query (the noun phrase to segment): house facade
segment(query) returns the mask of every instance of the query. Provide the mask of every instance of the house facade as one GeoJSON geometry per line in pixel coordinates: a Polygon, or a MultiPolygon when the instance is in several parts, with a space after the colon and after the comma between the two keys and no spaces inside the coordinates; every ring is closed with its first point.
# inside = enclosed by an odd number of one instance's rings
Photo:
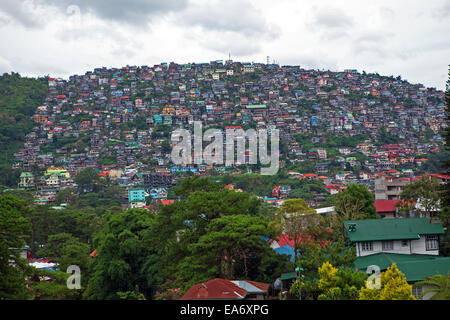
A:
{"type": "MultiPolygon", "coordinates": [[[[355,262],[356,269],[361,272],[365,272],[369,266],[377,266],[381,271],[385,271],[388,267],[395,263],[400,271],[404,274],[408,283],[412,285],[412,294],[418,299],[423,292],[433,287],[426,285],[417,285],[416,283],[437,274],[448,275],[450,268],[450,257],[439,256],[439,244],[440,236],[444,234],[444,229],[440,223],[431,223],[428,218],[393,218],[391,219],[376,219],[344,221],[345,234],[356,249],[357,260],[355,262]]],[[[420,298],[427,301],[435,294],[431,292],[420,298]]]]}
{"type": "Polygon", "coordinates": [[[350,241],[356,248],[356,255],[360,257],[380,253],[414,254],[433,255],[439,255],[439,236],[445,233],[441,223],[430,223],[429,219],[425,218],[393,218],[391,219],[380,219],[352,220],[344,221],[344,226],[348,237],[350,241]]]}

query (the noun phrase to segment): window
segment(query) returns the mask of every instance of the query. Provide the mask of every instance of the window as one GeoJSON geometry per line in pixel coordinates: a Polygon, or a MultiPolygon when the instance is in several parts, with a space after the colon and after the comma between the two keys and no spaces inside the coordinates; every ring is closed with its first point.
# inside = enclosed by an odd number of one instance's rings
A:
{"type": "Polygon", "coordinates": [[[373,251],[373,242],[362,242],[361,245],[362,251],[373,251]]]}
{"type": "Polygon", "coordinates": [[[385,251],[389,251],[393,250],[393,241],[382,241],[382,250],[385,251]]]}
{"type": "Polygon", "coordinates": [[[416,299],[422,294],[422,286],[417,286],[413,285],[412,288],[412,293],[416,299]]]}
{"type": "Polygon", "coordinates": [[[438,250],[439,244],[439,239],[437,235],[428,235],[430,236],[426,236],[426,250],[429,251],[434,250],[438,250]]]}
{"type": "Polygon", "coordinates": [[[408,240],[402,240],[402,247],[407,247],[408,245],[408,240]]]}

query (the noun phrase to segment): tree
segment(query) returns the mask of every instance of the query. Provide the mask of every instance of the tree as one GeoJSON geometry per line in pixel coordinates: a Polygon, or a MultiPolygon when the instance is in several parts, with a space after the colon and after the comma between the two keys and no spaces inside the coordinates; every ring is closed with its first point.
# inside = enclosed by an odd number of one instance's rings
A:
{"type": "Polygon", "coordinates": [[[191,245],[192,252],[199,261],[204,260],[204,266],[209,269],[213,269],[209,262],[216,263],[217,276],[221,278],[233,279],[233,262],[242,258],[244,269],[244,276],[248,278],[248,260],[263,252],[266,244],[260,237],[268,235],[267,222],[258,217],[243,215],[231,215],[215,219],[207,226],[205,234],[199,238],[198,242],[191,245]]]}
{"type": "Polygon", "coordinates": [[[48,78],[31,78],[21,77],[19,73],[4,74],[0,78],[0,149],[2,152],[0,155],[0,185],[5,185],[11,187],[16,187],[19,180],[20,170],[12,170],[11,165],[14,161],[13,154],[19,150],[23,145],[26,135],[33,129],[33,122],[31,117],[38,106],[42,105],[48,93],[48,78]]]}
{"type": "Polygon", "coordinates": [[[385,272],[381,273],[381,289],[371,288],[370,281],[366,281],[366,286],[361,288],[359,300],[415,300],[415,298],[412,294],[412,286],[407,283],[406,278],[402,272],[398,269],[396,264],[394,262],[385,272]]]}
{"type": "Polygon", "coordinates": [[[223,185],[205,177],[197,176],[190,177],[182,180],[180,185],[175,188],[175,194],[178,196],[188,197],[188,196],[197,191],[210,192],[214,191],[218,191],[223,188],[223,185]]]}
{"type": "Polygon", "coordinates": [[[419,298],[420,299],[427,294],[432,292],[436,293],[431,297],[431,300],[450,300],[450,275],[436,275],[429,277],[425,280],[420,281],[415,283],[415,285],[422,285],[433,286],[434,288],[423,291],[419,298]]]}
{"type": "Polygon", "coordinates": [[[218,277],[238,277],[274,281],[280,272],[286,272],[286,265],[289,264],[287,256],[281,256],[277,259],[272,249],[262,240],[261,236],[276,238],[268,224],[266,213],[260,210],[262,201],[245,192],[237,192],[223,188],[222,184],[202,178],[190,178],[184,183],[178,191],[187,198],[161,208],[156,218],[155,229],[152,233],[155,243],[159,243],[164,254],[165,276],[173,283],[180,283],[184,290],[196,283],[218,277]]]}
{"type": "Polygon", "coordinates": [[[96,170],[90,167],[85,167],[87,168],[82,169],[75,178],[74,181],[79,187],[82,191],[83,190],[87,188],[91,189],[94,185],[94,184],[98,182],[99,178],[98,174],[97,174],[96,170]]]}
{"type": "Polygon", "coordinates": [[[399,205],[402,212],[409,212],[412,210],[416,211],[421,214],[424,214],[431,217],[432,212],[438,210],[440,203],[440,186],[438,182],[433,177],[429,176],[425,176],[420,179],[404,187],[404,188],[400,194],[400,200],[399,205]],[[419,201],[420,206],[416,206],[419,201]]]}
{"type": "Polygon", "coordinates": [[[84,280],[87,280],[90,246],[82,242],[68,233],[58,233],[60,234],[50,235],[46,244],[37,254],[41,257],[46,258],[51,260],[58,264],[58,269],[64,272],[71,265],[75,265],[79,266],[84,280]]]}
{"type": "Polygon", "coordinates": [[[374,196],[364,185],[356,184],[350,184],[345,190],[341,192],[332,200],[335,207],[336,214],[329,218],[333,228],[333,232],[336,238],[343,238],[343,221],[346,220],[368,219],[379,218],[374,205],[374,196]]]}
{"type": "Polygon", "coordinates": [[[30,290],[34,295],[34,300],[73,300],[82,298],[78,290],[69,289],[67,286],[67,281],[70,275],[62,271],[53,271],[34,269],[29,279],[29,284],[30,290]]]}
{"type": "Polygon", "coordinates": [[[25,242],[24,238],[30,234],[29,208],[27,208],[26,202],[12,196],[1,196],[0,199],[0,293],[0,299],[25,299],[29,297],[31,292],[26,287],[26,277],[31,273],[31,267],[28,266],[28,261],[22,258],[20,254],[24,249],[25,242]]]}
{"type": "MultiPolygon", "coordinates": [[[[283,203],[278,212],[277,224],[280,231],[286,234],[290,240],[294,241],[294,249],[296,253],[300,252],[302,244],[309,242],[318,242],[322,243],[327,237],[328,229],[325,224],[323,217],[316,213],[315,209],[309,208],[303,199],[289,199],[283,203]]],[[[297,261],[297,253],[295,258],[297,261]]]]}
{"type": "Polygon", "coordinates": [[[90,277],[88,286],[84,293],[84,297],[90,299],[118,299],[124,296],[120,293],[135,292],[137,286],[146,299],[150,299],[156,291],[156,286],[162,283],[164,279],[161,275],[163,267],[158,249],[158,244],[153,242],[150,235],[155,216],[145,209],[134,209],[119,213],[107,215],[106,225],[94,241],[94,245],[97,251],[97,255],[90,266],[90,277]]]}
{"type": "Polygon", "coordinates": [[[318,271],[319,275],[318,287],[322,292],[318,297],[319,300],[357,300],[359,296],[359,290],[364,286],[367,275],[366,273],[355,272],[348,268],[340,269],[334,267],[327,261],[320,266],[318,271]]]}
{"type": "MultiPolygon", "coordinates": [[[[354,263],[356,259],[355,249],[346,247],[343,239],[332,243],[328,242],[323,246],[318,243],[310,243],[301,247],[301,257],[298,262],[298,265],[302,272],[303,279],[301,288],[302,292],[301,294],[304,299],[317,299],[319,295],[323,293],[318,286],[318,279],[320,278],[318,270],[325,262],[329,262],[333,266],[339,269],[346,269],[350,270],[354,268],[354,263]]],[[[343,284],[341,288],[345,288],[343,284]]]]}

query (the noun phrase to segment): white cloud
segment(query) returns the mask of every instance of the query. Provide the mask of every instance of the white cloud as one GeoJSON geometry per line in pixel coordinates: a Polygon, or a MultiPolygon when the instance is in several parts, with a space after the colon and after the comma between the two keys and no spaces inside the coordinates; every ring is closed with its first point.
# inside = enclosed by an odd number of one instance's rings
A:
{"type": "Polygon", "coordinates": [[[163,61],[186,62],[206,62],[219,59],[226,59],[230,52],[234,60],[265,62],[267,55],[284,65],[299,65],[310,68],[338,70],[352,68],[389,75],[399,75],[410,81],[444,89],[447,77],[450,52],[450,43],[447,31],[450,27],[450,0],[438,0],[428,3],[418,0],[379,1],[369,4],[354,0],[338,2],[330,0],[318,0],[313,3],[305,0],[292,1],[288,0],[230,0],[226,1],[210,0],[154,1],[138,0],[127,1],[117,0],[0,0],[0,71],[14,71],[37,76],[47,74],[66,77],[70,75],[83,73],[95,67],[133,65],[153,65],[163,61]]]}

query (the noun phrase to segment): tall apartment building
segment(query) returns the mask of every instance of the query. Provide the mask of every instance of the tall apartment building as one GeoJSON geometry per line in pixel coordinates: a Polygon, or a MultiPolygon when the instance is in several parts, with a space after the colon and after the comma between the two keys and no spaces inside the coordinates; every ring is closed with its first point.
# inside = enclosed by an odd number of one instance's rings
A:
{"type": "Polygon", "coordinates": [[[396,179],[392,178],[387,178],[383,176],[375,180],[375,200],[398,200],[401,192],[405,186],[410,183],[410,179],[398,178],[396,179]]]}

